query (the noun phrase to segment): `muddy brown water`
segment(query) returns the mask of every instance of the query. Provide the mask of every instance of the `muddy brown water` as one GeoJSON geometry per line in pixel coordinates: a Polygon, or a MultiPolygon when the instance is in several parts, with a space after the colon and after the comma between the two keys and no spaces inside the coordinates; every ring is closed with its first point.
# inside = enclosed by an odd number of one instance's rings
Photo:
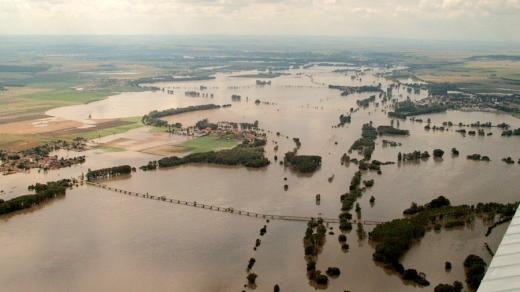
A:
{"type": "MultiPolygon", "coordinates": [[[[67,196],[35,210],[1,218],[0,226],[0,282],[7,291],[241,291],[246,281],[246,266],[250,257],[257,258],[253,271],[258,274],[256,291],[271,291],[276,283],[285,291],[313,291],[307,280],[302,240],[305,230],[305,223],[273,221],[267,224],[267,234],[261,237],[257,234],[265,221],[135,198],[89,186],[81,186],[67,192],[67,196]],[[263,242],[257,251],[252,251],[256,237],[263,242]]],[[[151,110],[205,103],[234,104],[230,109],[191,113],[170,117],[170,121],[192,124],[201,119],[259,122],[261,127],[269,131],[266,154],[271,160],[294,148],[293,136],[302,140],[300,153],[322,155],[322,167],[311,176],[299,175],[275,163],[261,170],[203,165],[186,165],[172,169],[135,173],[129,178],[111,180],[103,183],[128,190],[166,195],[173,198],[274,214],[337,217],[340,207],[339,196],[346,191],[357,166],[340,166],[340,157],[360,135],[362,124],[372,120],[375,125],[391,124],[386,115],[373,105],[353,114],[352,124],[333,129],[341,113],[347,113],[357,99],[368,97],[368,93],[342,97],[339,91],[327,89],[326,84],[364,85],[382,83],[384,87],[391,82],[369,73],[360,77],[363,81],[353,80],[347,75],[334,73],[327,66],[304,70],[290,70],[288,75],[272,79],[272,86],[256,86],[254,78],[234,78],[220,73],[215,80],[158,84],[174,88],[176,94],[154,93],[126,93],[86,105],[53,109],[49,113],[59,117],[81,120],[92,114],[93,118],[110,118],[142,115],[151,110]],[[184,96],[184,90],[192,90],[204,84],[215,98],[193,98],[184,96]],[[240,94],[243,102],[231,103],[231,94],[240,94]],[[316,206],[315,194],[321,194],[321,204],[316,206]],[[253,104],[256,98],[273,104],[253,104]],[[274,141],[279,143],[279,151],[274,152],[274,141]],[[282,188],[286,182],[290,186],[287,192],[282,188]],[[326,179],[335,174],[332,183],[326,179]]],[[[424,131],[424,124],[401,120],[400,127],[412,131],[409,137],[384,137],[402,143],[400,147],[383,147],[379,137],[373,159],[396,161],[398,151],[445,149],[444,160],[383,166],[383,175],[368,172],[363,178],[375,178],[375,186],[359,199],[364,220],[389,220],[399,217],[412,201],[422,204],[439,195],[447,196],[454,204],[469,204],[484,201],[510,202],[520,199],[520,164],[508,165],[500,160],[504,157],[520,158],[520,137],[502,138],[498,129],[492,127],[493,137],[463,137],[454,131],[442,132],[424,131]],[[465,155],[479,153],[491,156],[491,163],[468,161],[465,155]],[[462,155],[452,158],[448,150],[456,146],[462,155]],[[377,199],[373,207],[368,203],[371,194],[377,199]]],[[[471,228],[430,232],[404,256],[402,264],[425,273],[432,286],[423,289],[407,284],[372,261],[373,249],[367,240],[359,241],[354,231],[347,234],[350,251],[343,253],[337,240],[338,226],[331,224],[336,235],[329,235],[317,262],[320,270],[334,265],[341,269],[341,277],[330,280],[329,291],[431,291],[436,284],[464,280],[462,261],[470,252],[491,260],[484,247],[485,241],[495,250],[507,225],[499,226],[488,239],[484,235],[486,228],[478,219],[471,228]],[[453,262],[453,270],[447,274],[443,269],[446,260],[453,262]]],[[[29,184],[80,175],[89,169],[128,164],[137,167],[160,157],[136,152],[108,152],[89,150],[85,164],[43,173],[35,171],[0,177],[0,189],[5,190],[2,199],[24,194],[29,184]]],[[[446,113],[423,116],[439,126],[443,121],[464,122],[507,122],[519,128],[520,121],[504,114],[450,111],[446,113]]],[[[417,96],[408,93],[404,87],[393,93],[400,99],[425,97],[426,91],[417,96]]],[[[59,151],[59,156],[78,155],[72,152],[59,151]]]]}

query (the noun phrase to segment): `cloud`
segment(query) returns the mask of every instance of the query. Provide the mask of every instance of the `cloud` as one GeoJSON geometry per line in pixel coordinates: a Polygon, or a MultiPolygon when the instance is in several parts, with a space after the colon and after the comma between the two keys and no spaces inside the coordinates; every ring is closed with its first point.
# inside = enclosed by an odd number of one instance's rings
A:
{"type": "Polygon", "coordinates": [[[479,38],[493,40],[507,39],[520,40],[515,28],[520,26],[520,0],[396,0],[390,1],[378,0],[181,0],[0,0],[1,33],[62,34],[89,33],[100,34],[135,33],[188,34],[275,34],[404,37],[424,37],[444,39],[452,39],[479,38]]]}

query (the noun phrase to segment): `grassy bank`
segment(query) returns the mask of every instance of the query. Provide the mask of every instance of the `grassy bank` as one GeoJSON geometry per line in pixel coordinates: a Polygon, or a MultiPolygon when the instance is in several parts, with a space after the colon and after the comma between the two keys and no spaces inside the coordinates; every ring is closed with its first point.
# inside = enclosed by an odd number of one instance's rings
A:
{"type": "Polygon", "coordinates": [[[191,140],[185,142],[176,146],[182,151],[185,152],[199,153],[217,150],[225,149],[229,149],[234,147],[240,144],[241,140],[224,138],[217,136],[205,136],[203,137],[195,138],[191,140]]]}

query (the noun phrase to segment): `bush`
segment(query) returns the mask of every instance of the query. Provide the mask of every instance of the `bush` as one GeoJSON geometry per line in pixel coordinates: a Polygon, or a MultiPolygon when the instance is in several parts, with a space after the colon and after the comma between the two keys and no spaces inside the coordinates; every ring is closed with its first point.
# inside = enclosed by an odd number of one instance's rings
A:
{"type": "Polygon", "coordinates": [[[319,274],[317,275],[315,280],[318,285],[327,285],[328,283],[328,278],[327,276],[322,274],[319,274]]]}
{"type": "Polygon", "coordinates": [[[420,274],[414,269],[408,269],[406,270],[405,270],[402,276],[403,279],[406,280],[412,281],[416,283],[421,286],[428,286],[430,285],[429,281],[426,280],[424,276],[420,274]]]}
{"type": "Polygon", "coordinates": [[[254,285],[256,281],[257,275],[258,274],[253,273],[249,273],[251,274],[248,274],[247,278],[248,282],[250,285],[254,285]]]}
{"type": "Polygon", "coordinates": [[[366,187],[370,187],[374,186],[374,180],[372,179],[368,180],[364,180],[363,183],[366,187]]]}
{"type": "Polygon", "coordinates": [[[275,284],[273,291],[276,292],[280,292],[280,288],[278,284],[275,284]]]}
{"type": "Polygon", "coordinates": [[[335,267],[329,267],[326,272],[326,274],[330,277],[338,277],[340,274],[341,273],[339,268],[335,267]]]}
{"type": "Polygon", "coordinates": [[[476,255],[470,255],[464,260],[464,264],[466,275],[466,282],[468,285],[468,287],[474,290],[477,290],[481,282],[481,281],[485,274],[487,267],[487,265],[482,258],[476,255]]]}
{"type": "Polygon", "coordinates": [[[447,284],[439,284],[434,288],[434,292],[457,292],[462,290],[457,290],[453,285],[447,284]]]}
{"type": "Polygon", "coordinates": [[[436,158],[442,158],[444,154],[444,151],[440,149],[434,149],[433,152],[433,156],[436,158]]]}

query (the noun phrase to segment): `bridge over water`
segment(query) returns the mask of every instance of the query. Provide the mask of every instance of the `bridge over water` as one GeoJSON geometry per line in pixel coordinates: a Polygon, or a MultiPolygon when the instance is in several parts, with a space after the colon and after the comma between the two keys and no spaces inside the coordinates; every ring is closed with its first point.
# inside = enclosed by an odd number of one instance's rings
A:
{"type": "MultiPolygon", "coordinates": [[[[216,211],[235,215],[244,216],[262,219],[293,221],[307,222],[316,217],[301,216],[268,214],[259,213],[246,210],[242,210],[229,207],[218,206],[194,201],[187,201],[175,199],[162,195],[157,195],[146,193],[140,193],[112,187],[95,182],[85,182],[89,185],[108,190],[130,196],[133,196],[141,198],[155,200],[167,203],[203,209],[210,211],[216,211]]],[[[357,220],[353,219],[352,223],[356,224],[359,222],[366,225],[376,225],[384,222],[369,220],[357,220]]],[[[319,217],[326,223],[339,223],[339,218],[325,218],[319,217]]]]}

